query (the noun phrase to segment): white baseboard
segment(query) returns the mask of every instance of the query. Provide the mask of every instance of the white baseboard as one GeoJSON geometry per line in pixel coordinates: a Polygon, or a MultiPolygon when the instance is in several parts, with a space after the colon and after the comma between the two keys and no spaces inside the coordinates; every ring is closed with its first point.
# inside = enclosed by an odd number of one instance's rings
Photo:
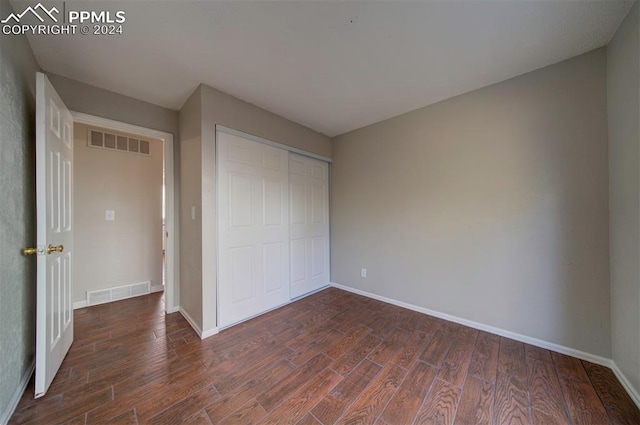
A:
{"type": "Polygon", "coordinates": [[[179,307],[179,311],[181,314],[190,325],[200,338],[200,339],[204,339],[209,337],[218,333],[218,328],[209,329],[203,332],[197,324],[195,320],[183,309],[179,307]]]}
{"type": "Polygon", "coordinates": [[[218,334],[219,331],[217,327],[215,327],[215,328],[203,331],[200,337],[202,338],[200,339],[204,339],[214,335],[218,334]]]}
{"type": "Polygon", "coordinates": [[[611,364],[611,368],[615,375],[621,383],[627,392],[639,409],[640,409],[640,394],[637,389],[634,388],[624,374],[618,367],[616,363],[612,359],[611,364]]]}
{"type": "Polygon", "coordinates": [[[85,300],[81,300],[83,301],[74,302],[73,307],[74,311],[75,310],[87,307],[87,301],[85,300]]]}
{"type": "Polygon", "coordinates": [[[463,325],[515,340],[532,345],[574,357],[611,368],[612,364],[611,359],[589,353],[579,350],[546,341],[531,337],[488,325],[429,309],[360,290],[332,282],[332,286],[337,288],[401,307],[463,325]]]}
{"type": "Polygon", "coordinates": [[[181,314],[190,325],[193,329],[198,335],[200,338],[202,335],[202,331],[195,321],[184,309],[180,307],[179,310],[181,314]]]}
{"type": "Polygon", "coordinates": [[[166,313],[169,314],[175,313],[180,311],[180,306],[175,306],[172,308],[167,308],[166,313]]]}
{"type": "Polygon", "coordinates": [[[27,369],[13,395],[5,412],[3,412],[0,418],[0,424],[4,425],[8,424],[9,420],[14,413],[18,405],[20,400],[26,389],[30,379],[34,371],[35,365],[35,357],[31,364],[27,369]]]}
{"type": "Polygon", "coordinates": [[[155,285],[151,285],[150,292],[153,293],[160,292],[164,291],[164,285],[160,284],[153,284],[155,285]]]}

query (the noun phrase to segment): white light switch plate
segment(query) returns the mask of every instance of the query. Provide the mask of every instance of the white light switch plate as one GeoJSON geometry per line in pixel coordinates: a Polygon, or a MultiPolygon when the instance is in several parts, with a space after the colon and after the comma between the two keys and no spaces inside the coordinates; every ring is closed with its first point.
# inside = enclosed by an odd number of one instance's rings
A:
{"type": "Polygon", "coordinates": [[[105,215],[105,220],[108,221],[114,221],[115,219],[115,211],[113,210],[106,210],[105,215]]]}

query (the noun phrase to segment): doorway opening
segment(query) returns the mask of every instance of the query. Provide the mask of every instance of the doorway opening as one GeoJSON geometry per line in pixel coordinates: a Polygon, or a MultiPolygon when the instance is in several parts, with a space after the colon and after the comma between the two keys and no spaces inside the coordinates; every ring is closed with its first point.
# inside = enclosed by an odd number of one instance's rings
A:
{"type": "Polygon", "coordinates": [[[72,112],[77,149],[74,177],[76,199],[74,223],[76,230],[90,229],[89,232],[76,231],[77,261],[74,267],[74,309],[156,292],[164,291],[165,310],[168,314],[177,311],[176,288],[176,258],[177,240],[174,209],[173,136],[167,133],[79,113],[72,112]]]}

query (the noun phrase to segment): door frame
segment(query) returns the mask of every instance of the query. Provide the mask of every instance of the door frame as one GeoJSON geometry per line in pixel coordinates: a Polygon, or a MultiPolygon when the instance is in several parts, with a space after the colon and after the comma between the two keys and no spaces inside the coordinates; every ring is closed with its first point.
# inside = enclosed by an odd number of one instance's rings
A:
{"type": "Polygon", "coordinates": [[[169,235],[166,239],[166,252],[165,263],[166,267],[165,284],[165,309],[167,314],[177,312],[179,308],[179,257],[178,228],[176,224],[178,206],[175,202],[175,196],[174,139],[173,134],[161,131],[74,111],[70,111],[75,123],[95,126],[162,140],[164,145],[164,153],[163,157],[165,176],[165,196],[166,230],[169,235]]]}

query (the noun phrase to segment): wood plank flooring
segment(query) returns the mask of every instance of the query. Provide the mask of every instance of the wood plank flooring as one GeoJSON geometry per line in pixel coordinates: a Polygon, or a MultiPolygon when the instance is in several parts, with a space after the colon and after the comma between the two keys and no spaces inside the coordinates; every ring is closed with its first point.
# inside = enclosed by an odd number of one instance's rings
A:
{"type": "Polygon", "coordinates": [[[31,382],[10,422],[14,424],[344,424],[556,424],[640,424],[640,412],[608,368],[331,288],[239,325],[201,342],[180,314],[165,315],[161,293],[75,311],[75,341],[47,395],[34,401],[31,382]]]}

